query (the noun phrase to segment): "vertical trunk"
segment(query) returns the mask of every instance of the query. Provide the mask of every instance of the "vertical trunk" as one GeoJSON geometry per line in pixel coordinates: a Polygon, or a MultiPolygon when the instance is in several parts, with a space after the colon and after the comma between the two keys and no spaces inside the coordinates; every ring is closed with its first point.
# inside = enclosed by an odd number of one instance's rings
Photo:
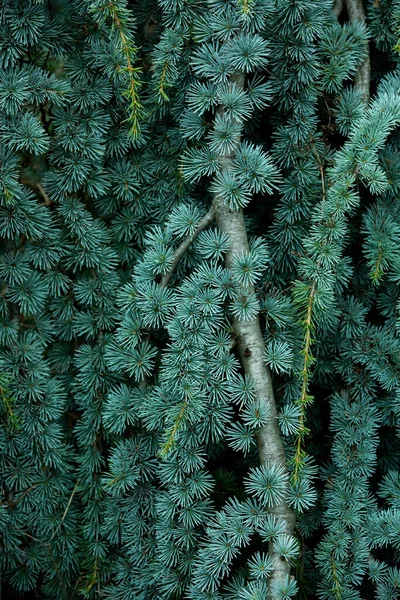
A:
{"type": "MultiPolygon", "coordinates": [[[[284,449],[277,418],[277,412],[270,371],[264,360],[265,346],[258,317],[245,323],[233,318],[233,326],[237,339],[238,348],[244,370],[254,383],[256,395],[261,404],[265,403],[269,410],[269,418],[267,423],[257,431],[257,442],[261,465],[269,464],[287,469],[284,449]]],[[[248,239],[242,210],[236,211],[231,211],[222,198],[215,195],[214,201],[216,220],[220,230],[226,233],[230,241],[230,250],[226,257],[226,266],[230,269],[233,256],[249,251],[248,239]]],[[[274,571],[271,577],[270,583],[281,580],[290,573],[290,564],[275,553],[271,542],[269,550],[274,564],[274,571]]],[[[295,523],[295,514],[285,501],[269,511],[285,521],[287,534],[292,534],[295,523]]],[[[222,169],[230,169],[234,153],[230,154],[219,157],[222,169]]],[[[230,78],[238,86],[243,87],[245,76],[237,73],[230,78]]],[[[243,294],[249,294],[255,290],[253,286],[243,287],[243,294]]],[[[218,110],[223,111],[222,107],[218,110]]]]}
{"type": "MultiPolygon", "coordinates": [[[[368,102],[370,93],[370,85],[371,71],[369,51],[368,44],[367,47],[367,55],[364,61],[360,66],[355,77],[355,87],[360,90],[365,101],[368,102]]],[[[362,0],[345,0],[346,9],[351,23],[355,23],[359,22],[366,23],[366,17],[362,0]]]]}

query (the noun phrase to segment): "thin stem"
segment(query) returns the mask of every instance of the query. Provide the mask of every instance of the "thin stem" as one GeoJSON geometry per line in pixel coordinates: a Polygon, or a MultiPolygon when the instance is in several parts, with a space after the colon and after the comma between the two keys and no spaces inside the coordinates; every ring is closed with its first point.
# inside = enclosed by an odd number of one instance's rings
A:
{"type": "Polygon", "coordinates": [[[18,428],[18,418],[14,413],[12,409],[12,404],[15,400],[7,397],[7,390],[1,386],[0,387],[0,392],[2,400],[9,414],[9,420],[10,426],[13,430],[14,429],[18,428]]]}
{"type": "Polygon", "coordinates": [[[316,144],[312,142],[312,149],[316,156],[318,164],[318,168],[320,173],[321,181],[322,194],[321,213],[321,219],[323,216],[323,212],[326,195],[325,178],[323,164],[321,158],[315,145],[316,144]]]}
{"type": "Polygon", "coordinates": [[[253,8],[254,4],[254,0],[239,0],[239,3],[241,7],[242,11],[242,12],[244,15],[248,15],[250,12],[251,8],[253,8]]]}
{"type": "Polygon", "coordinates": [[[32,485],[28,488],[17,498],[15,502],[15,506],[29,493],[39,485],[39,483],[37,483],[32,485]]]}
{"type": "Polygon", "coordinates": [[[160,456],[166,456],[174,444],[176,434],[184,418],[186,409],[188,405],[186,401],[184,401],[181,408],[180,412],[168,436],[167,442],[164,445],[160,452],[160,456]]]}
{"type": "Polygon", "coordinates": [[[341,586],[340,583],[339,579],[337,575],[337,572],[335,560],[333,556],[331,556],[332,568],[332,572],[334,584],[333,591],[335,595],[336,600],[342,600],[341,586]]]}
{"type": "Polygon", "coordinates": [[[169,101],[169,98],[165,91],[166,81],[166,76],[169,64],[169,61],[167,60],[164,66],[161,74],[159,87],[158,90],[161,96],[167,101],[169,101]]]}
{"type": "Polygon", "coordinates": [[[373,283],[378,284],[380,279],[383,275],[383,271],[382,264],[384,256],[382,245],[380,245],[380,249],[378,253],[378,257],[375,264],[374,268],[371,271],[370,275],[373,282],[373,283]]]}
{"type": "MultiPolygon", "coordinates": [[[[294,468],[291,481],[296,482],[298,478],[304,456],[303,445],[304,436],[308,431],[305,426],[306,410],[308,405],[312,399],[308,394],[308,387],[310,376],[310,368],[313,358],[311,351],[311,347],[313,343],[312,332],[314,328],[313,319],[313,309],[315,296],[317,288],[316,280],[314,279],[311,284],[307,307],[306,316],[303,323],[305,331],[303,354],[303,367],[301,373],[302,385],[300,397],[297,402],[300,407],[299,426],[299,432],[297,436],[295,447],[295,454],[293,460],[294,468]]],[[[320,156],[314,143],[312,143],[312,149],[316,156],[321,178],[322,197],[321,208],[321,218],[323,218],[323,212],[326,195],[325,178],[323,164],[320,156]]],[[[317,269],[321,264],[321,260],[317,260],[317,269]]]]}
{"type": "Polygon", "coordinates": [[[73,489],[68,502],[62,518],[60,522],[54,532],[49,541],[49,543],[52,541],[56,534],[59,530],[66,517],[72,502],[72,500],[79,484],[79,479],[78,479],[73,489]]]}
{"type": "Polygon", "coordinates": [[[54,203],[53,202],[48,196],[41,184],[38,182],[37,181],[36,186],[37,188],[44,199],[43,205],[48,206],[49,206],[54,203]]]}

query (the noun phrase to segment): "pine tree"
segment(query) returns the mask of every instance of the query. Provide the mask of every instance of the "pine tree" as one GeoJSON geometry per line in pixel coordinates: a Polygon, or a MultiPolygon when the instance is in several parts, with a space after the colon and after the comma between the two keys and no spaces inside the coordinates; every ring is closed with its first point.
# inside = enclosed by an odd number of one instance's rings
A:
{"type": "Polygon", "coordinates": [[[399,392],[400,168],[400,73],[399,69],[400,3],[394,0],[122,0],[5,0],[0,7],[0,232],[2,243],[0,262],[0,574],[4,598],[147,600],[281,600],[315,598],[322,600],[395,599],[400,585],[400,396],[399,392]]]}

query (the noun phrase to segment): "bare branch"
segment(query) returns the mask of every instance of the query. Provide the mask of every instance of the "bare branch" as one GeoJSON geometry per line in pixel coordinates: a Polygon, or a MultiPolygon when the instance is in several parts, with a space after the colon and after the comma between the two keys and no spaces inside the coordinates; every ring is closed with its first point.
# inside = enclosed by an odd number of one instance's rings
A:
{"type": "Polygon", "coordinates": [[[36,186],[37,188],[44,199],[43,205],[48,206],[52,204],[53,202],[48,196],[41,184],[38,182],[37,181],[36,186]]]}
{"type": "MultiPolygon", "coordinates": [[[[364,61],[357,71],[355,78],[355,86],[361,93],[365,101],[368,102],[370,93],[370,87],[371,71],[369,49],[367,44],[367,55],[364,61]]],[[[350,22],[355,23],[359,22],[366,23],[366,17],[362,0],[345,0],[345,3],[350,22]]]]}
{"type": "Polygon", "coordinates": [[[213,203],[210,209],[206,215],[200,220],[197,228],[193,234],[186,237],[180,245],[175,252],[173,261],[171,266],[167,273],[163,275],[160,283],[161,287],[166,287],[168,284],[176,268],[184,254],[191,244],[206,227],[211,224],[215,217],[215,207],[213,203]]]}
{"type": "Polygon", "coordinates": [[[336,0],[333,7],[332,11],[335,17],[338,18],[342,11],[343,7],[343,0],[336,0]]]}
{"type": "Polygon", "coordinates": [[[72,502],[72,500],[74,496],[79,484],[79,480],[78,479],[73,489],[66,507],[61,520],[54,532],[49,541],[49,543],[53,540],[56,534],[59,530],[66,517],[72,502]]]}

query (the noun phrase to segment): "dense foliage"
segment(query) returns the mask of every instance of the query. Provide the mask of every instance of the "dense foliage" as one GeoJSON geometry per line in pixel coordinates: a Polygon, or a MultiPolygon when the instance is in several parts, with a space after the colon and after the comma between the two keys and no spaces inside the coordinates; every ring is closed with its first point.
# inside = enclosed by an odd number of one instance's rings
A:
{"type": "Polygon", "coordinates": [[[395,600],[400,594],[400,345],[399,341],[400,251],[400,139],[399,0],[297,0],[4,0],[0,5],[0,482],[0,573],[3,598],[146,600],[287,600],[294,598],[395,600]]]}

